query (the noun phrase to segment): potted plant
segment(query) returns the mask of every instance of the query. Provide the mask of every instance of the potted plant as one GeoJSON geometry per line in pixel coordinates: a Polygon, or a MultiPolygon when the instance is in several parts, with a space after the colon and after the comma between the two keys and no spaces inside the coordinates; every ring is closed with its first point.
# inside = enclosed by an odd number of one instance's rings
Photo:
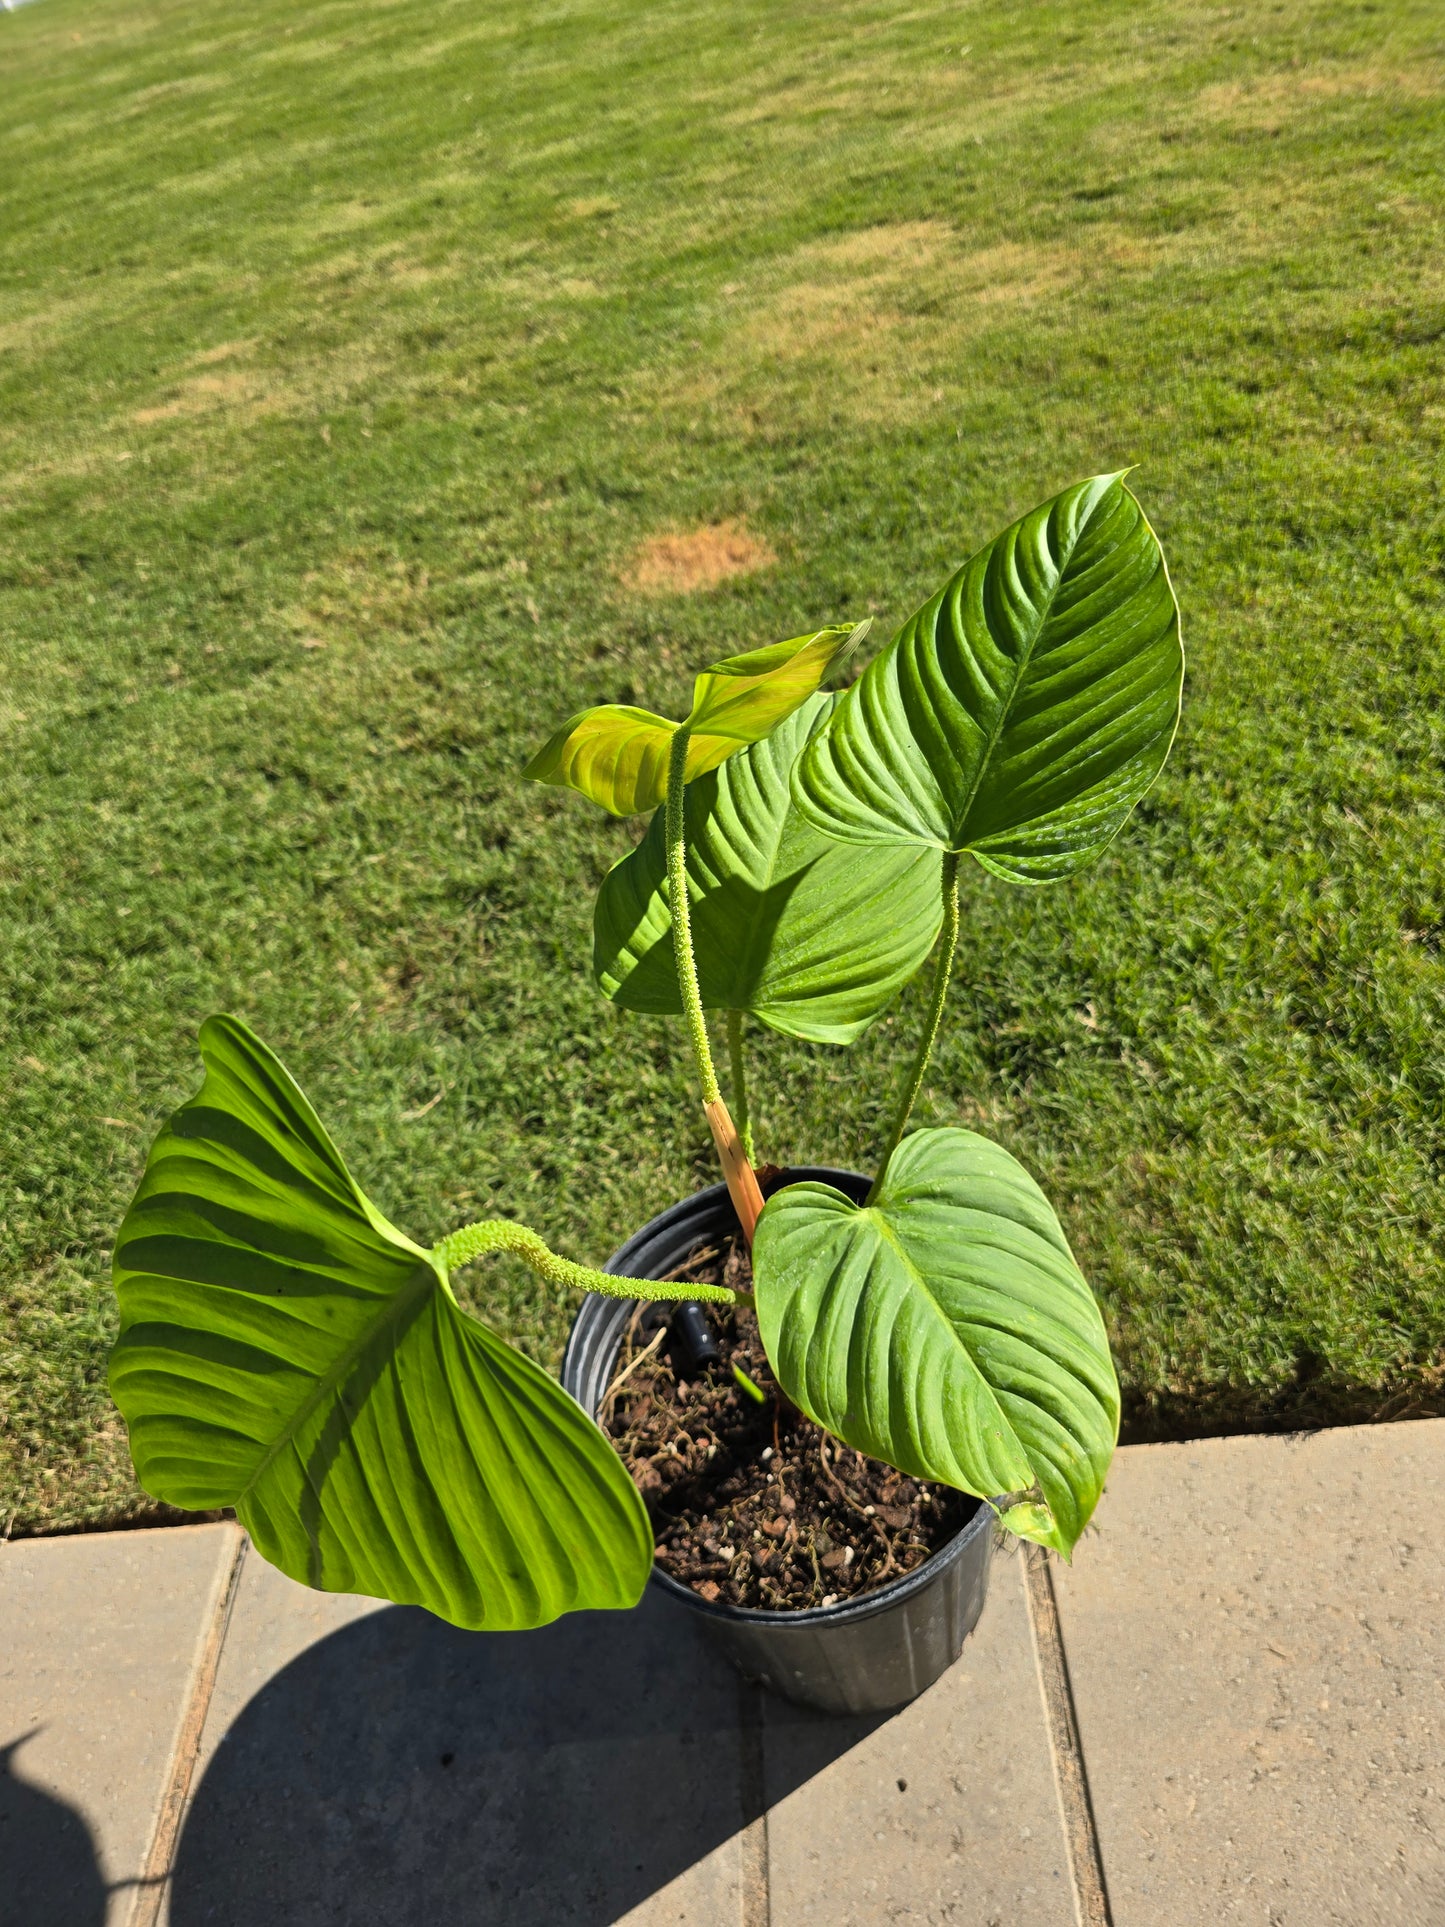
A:
{"type": "Polygon", "coordinates": [[[421,1248],[362,1194],[317,1116],[276,1057],[235,1018],[212,1017],[200,1033],[205,1082],[159,1134],[114,1249],[121,1324],[110,1379],[145,1489],[183,1508],[233,1507],[261,1554],[304,1584],[420,1604],[463,1628],[529,1628],[574,1609],[632,1606],[653,1573],[713,1619],[743,1664],[797,1695],[835,1706],[898,1704],[942,1668],[978,1610],[994,1524],[1069,1556],[1097,1501],[1117,1438],[1119,1397],[1102,1318],[1044,1194],[1006,1149],[960,1128],[906,1131],[942,1019],[959,927],[958,868],[965,853],[1006,882],[1038,884],[1069,878],[1104,850],[1164,764],[1177,722],[1182,679],[1178,613],[1159,544],[1121,474],[1071,487],[1006,529],[957,571],[842,695],[821,692],[861,632],[835,627],[719,662],[700,675],[684,722],[612,705],[571,718],[527,768],[622,815],[654,812],[645,837],[604,879],[595,914],[594,970],[603,992],[625,1008],[684,1016],[725,1183],[646,1226],[603,1272],[560,1258],[520,1223],[491,1219],[421,1248]],[[936,948],[931,998],[875,1179],[823,1171],[771,1173],[766,1201],[751,1154],[741,1020],[843,1046],[871,1022],[936,948]],[[567,1355],[568,1391],[457,1304],[454,1271],[494,1250],[519,1254],[549,1283],[589,1294],[567,1355]],[[651,1507],[667,1528],[660,1549],[643,1490],[682,1460],[729,1474],[758,1543],[720,1543],[716,1509],[651,1507]],[[781,1468],[801,1438],[839,1494],[845,1527],[805,1534],[781,1468]],[[760,1602],[727,1574],[798,1567],[806,1552],[814,1578],[805,1599],[760,1602]],[[735,1124],[713,1066],[707,1011],[726,1012],[735,1124]],[[650,1333],[639,1309],[658,1302],[706,1308],[650,1333]],[[873,1557],[894,1516],[905,1517],[908,1558],[873,1557]],[[898,1649],[932,1640],[932,1658],[900,1673],[898,1649]]]}

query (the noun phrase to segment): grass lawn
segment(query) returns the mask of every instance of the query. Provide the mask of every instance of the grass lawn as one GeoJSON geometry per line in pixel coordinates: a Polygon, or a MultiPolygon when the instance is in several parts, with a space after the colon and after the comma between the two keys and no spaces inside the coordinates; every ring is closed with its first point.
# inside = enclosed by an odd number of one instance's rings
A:
{"type": "MultiPolygon", "coordinates": [[[[575,706],[621,698],[679,711],[690,670],[714,655],[872,611],[882,638],[981,538],[1073,478],[1125,462],[1171,556],[1190,658],[1184,724],[1167,774],[1102,865],[1072,885],[1030,893],[970,874],[955,996],[921,1121],[966,1121],[999,1136],[1045,1183],[1108,1310],[1135,1437],[1445,1408],[1445,517],[1445,26],[1436,0],[889,5],[880,0],[447,0],[226,7],[206,0],[50,0],[0,18],[0,1024],[0,1533],[132,1517],[143,1507],[104,1387],[110,1241],[158,1120],[197,1083],[194,1030],[213,1008],[240,1012],[290,1060],[383,1209],[425,1240],[479,1215],[517,1213],[570,1255],[599,1261],[629,1228],[712,1173],[679,1026],[613,1013],[588,978],[591,894],[637,830],[516,777],[529,751],[575,706]]],[[[757,1037],[764,1157],[869,1163],[927,979],[849,1054],[757,1037]]],[[[501,1329],[553,1360],[570,1310],[505,1268],[478,1279],[501,1329]]]]}

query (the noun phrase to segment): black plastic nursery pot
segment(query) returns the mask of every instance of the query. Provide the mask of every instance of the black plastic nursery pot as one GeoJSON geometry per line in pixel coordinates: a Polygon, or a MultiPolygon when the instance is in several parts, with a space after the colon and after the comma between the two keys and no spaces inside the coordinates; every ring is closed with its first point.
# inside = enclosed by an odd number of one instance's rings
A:
{"type": "MultiPolygon", "coordinates": [[[[650,1583],[701,1617],[706,1629],[745,1675],[798,1703],[834,1714],[890,1711],[917,1697],[957,1658],[985,1603],[994,1537],[993,1512],[977,1501],[975,1509],[957,1535],[916,1570],[876,1590],[837,1604],[795,1612],[748,1609],[708,1601],[657,1568],[650,1583]]],[[[718,1183],[669,1208],[632,1236],[602,1267],[611,1274],[662,1280],[705,1244],[739,1231],[726,1186],[718,1183]]],[[[589,1414],[596,1415],[636,1302],[589,1293],[578,1312],[563,1359],[562,1382],[589,1414]]],[[[827,1182],[861,1204],[872,1181],[856,1173],[815,1166],[784,1170],[766,1189],[807,1181],[827,1182]]]]}

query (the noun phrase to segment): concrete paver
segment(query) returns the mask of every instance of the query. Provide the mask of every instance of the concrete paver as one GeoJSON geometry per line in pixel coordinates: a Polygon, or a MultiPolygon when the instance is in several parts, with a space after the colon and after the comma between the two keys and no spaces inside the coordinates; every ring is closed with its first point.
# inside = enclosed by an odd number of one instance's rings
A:
{"type": "Polygon", "coordinates": [[[1115,1927],[1226,1927],[1435,1927],[1445,1920],[1445,1533],[1445,1420],[1330,1431],[1303,1438],[1240,1438],[1128,1449],[1118,1456],[1097,1521],[1070,1568],[1053,1568],[1062,1629],[1115,1927]]]}
{"type": "Polygon", "coordinates": [[[236,1527],[211,1525],[22,1541],[0,1547],[0,1893],[0,1924],[10,1927],[124,1927],[134,1908],[198,1658],[235,1556],[236,1527]]]}
{"type": "Polygon", "coordinates": [[[306,1591],[249,1554],[241,1575],[169,1898],[168,1927],[300,1927],[343,1919],[351,1927],[433,1927],[437,1921],[585,1927],[729,1927],[742,1921],[740,1758],[743,1698],[731,1668],[702,1643],[688,1617],[651,1596],[635,1613],[578,1615],[531,1634],[493,1636],[461,1633],[418,1611],[306,1591]]]}
{"type": "Polygon", "coordinates": [[[1122,1451],[1098,1519],[1071,1569],[1052,1563],[1052,1603],[1032,1631],[1020,1558],[999,1558],[986,1614],[956,1667],[915,1705],[886,1720],[829,1721],[743,1686],[684,1611],[651,1596],[636,1613],[584,1615],[521,1637],[464,1635],[416,1611],[307,1591],[246,1554],[228,1623],[220,1610],[240,1539],[230,1525],[98,1535],[0,1546],[0,1927],[153,1927],[157,1889],[141,1883],[179,1763],[199,1750],[162,1919],[168,1927],[509,1921],[509,1927],[861,1927],[883,1919],[949,1927],[1073,1927],[1074,1895],[1053,1763],[1058,1749],[1084,1846],[1095,1849],[1073,1749],[1073,1707],[1114,1927],[1439,1927],[1445,1912],[1445,1540],[1434,1528],[1445,1500],[1445,1421],[1282,1438],[1247,1438],[1122,1451]],[[1061,1650],[1068,1676],[1050,1660],[1052,1727],[1034,1654],[1061,1650]]]}
{"type": "Polygon", "coordinates": [[[1074,1927],[1075,1906],[1022,1579],[1022,1559],[1015,1553],[996,1556],[985,1614],[951,1671],[914,1704],[881,1723],[833,1721],[768,1700],[765,1730],[772,1927],[874,1927],[877,1922],[948,1923],[948,1927],[1074,1927]]]}
{"type": "Polygon", "coordinates": [[[457,1633],[422,1614],[305,1590],[248,1556],[211,1704],[166,1915],[167,1927],[197,1923],[474,1921],[619,1923],[621,1927],[801,1927],[814,1920],[871,1921],[885,1902],[893,1918],[1070,1927],[1074,1916],[1017,1560],[1000,1560],[986,1617],[958,1665],[924,1700],[887,1722],[814,1719],[743,1686],[680,1610],[651,1595],[635,1615],[586,1615],[535,1634],[503,1639],[457,1633]],[[753,1779],[771,1807],[763,1836],[744,1790],[753,1779]]]}

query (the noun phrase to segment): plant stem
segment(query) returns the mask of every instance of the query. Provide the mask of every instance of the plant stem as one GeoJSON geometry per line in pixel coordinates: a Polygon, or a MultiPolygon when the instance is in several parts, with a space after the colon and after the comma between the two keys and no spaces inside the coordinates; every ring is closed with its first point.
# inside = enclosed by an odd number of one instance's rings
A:
{"type": "Polygon", "coordinates": [[[665,809],[665,826],[669,898],[677,974],[685,1017],[700,1078],[705,1105],[719,1101],[720,1093],[703,1011],[691,935],[684,829],[685,768],[691,732],[684,726],[676,730],[671,747],[665,809]]]}
{"type": "Polygon", "coordinates": [[[955,954],[959,924],[958,877],[959,854],[945,851],[942,867],[943,924],[928,1015],[912,1069],[895,1118],[888,1143],[868,1199],[870,1204],[876,1195],[892,1156],[899,1144],[922,1086],[941,1021],[955,954]]]}
{"type": "Polygon", "coordinates": [[[660,1282],[604,1273],[566,1259],[552,1252],[539,1235],[513,1220],[487,1220],[457,1230],[435,1246],[430,1256],[448,1274],[472,1259],[490,1252],[505,1251],[521,1257],[542,1277],[554,1285],[630,1299],[712,1301],[752,1304],[752,1294],[736,1292],[726,1287],[673,1280],[660,1282]]]}
{"type": "Polygon", "coordinates": [[[730,1065],[730,1081],[737,1114],[736,1122],[740,1139],[749,1162],[753,1162],[756,1156],[748,1092],[743,1042],[743,1012],[730,1009],[727,1014],[727,1031],[730,1065]]]}
{"type": "Polygon", "coordinates": [[[685,834],[685,768],[690,733],[684,725],[675,732],[671,748],[665,809],[665,830],[669,891],[676,969],[684,1012],[701,1081],[705,1113],[734,1208],[749,1246],[764,1202],[748,1155],[719,1090],[702,1004],[691,935],[689,901],[687,891],[685,834]]]}

